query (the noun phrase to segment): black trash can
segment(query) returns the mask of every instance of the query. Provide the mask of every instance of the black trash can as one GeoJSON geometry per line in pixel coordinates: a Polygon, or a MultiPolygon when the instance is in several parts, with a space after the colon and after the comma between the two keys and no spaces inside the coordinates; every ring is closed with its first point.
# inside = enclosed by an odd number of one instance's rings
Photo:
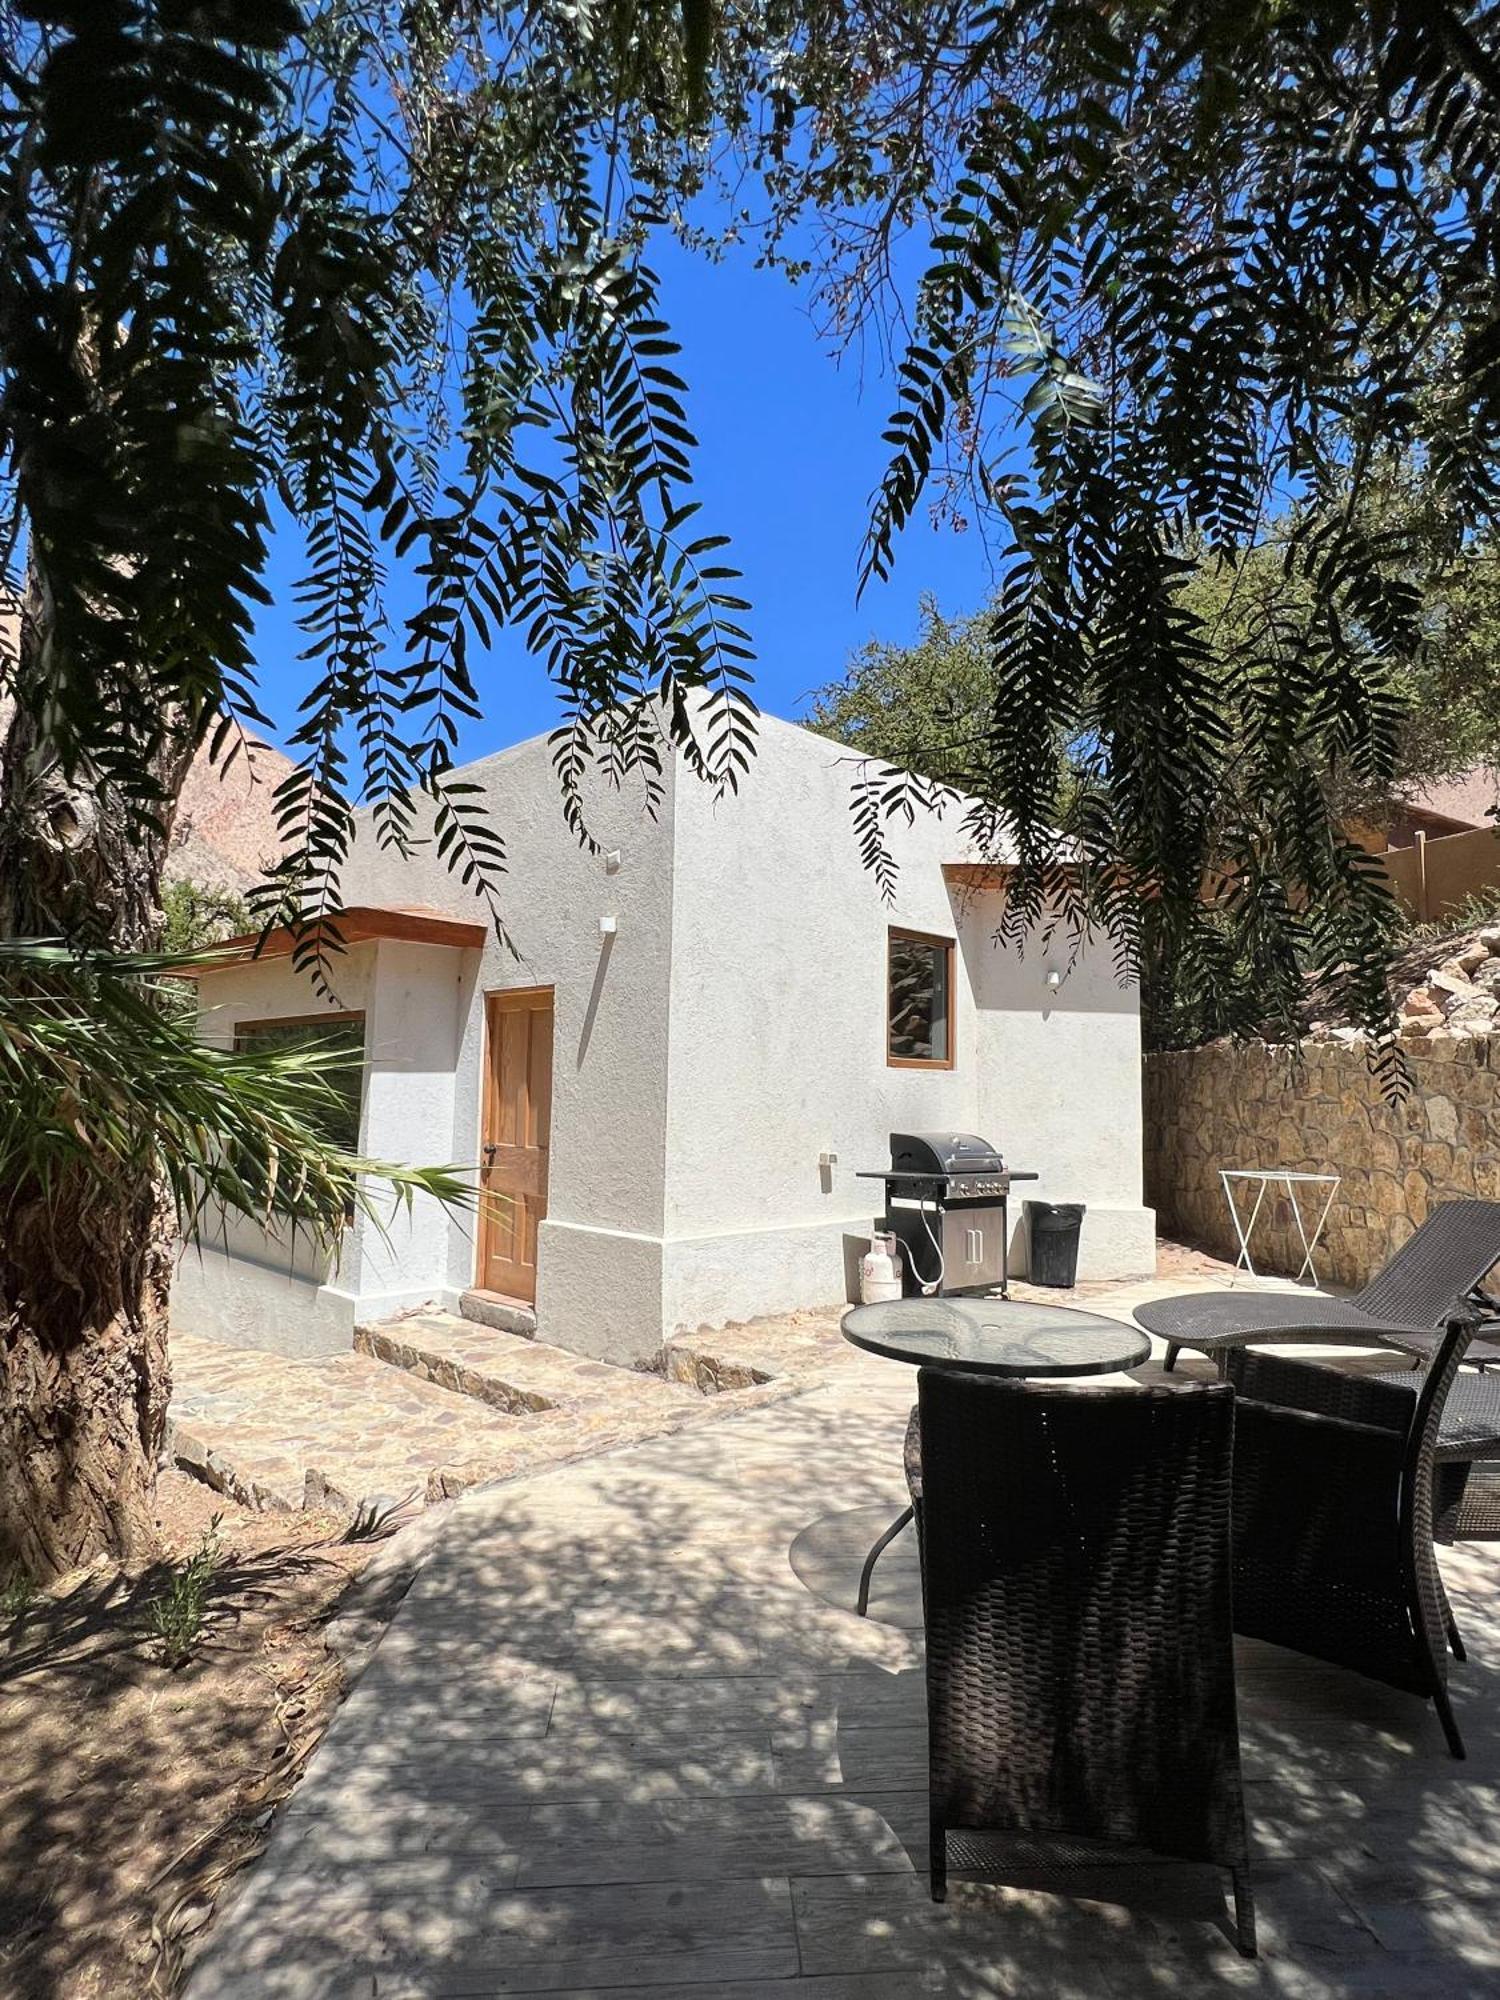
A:
{"type": "Polygon", "coordinates": [[[1080,1233],[1086,1205],[1078,1203],[1055,1204],[1027,1199],[1023,1204],[1028,1238],[1028,1279],[1034,1284],[1070,1289],[1075,1283],[1080,1233]]]}

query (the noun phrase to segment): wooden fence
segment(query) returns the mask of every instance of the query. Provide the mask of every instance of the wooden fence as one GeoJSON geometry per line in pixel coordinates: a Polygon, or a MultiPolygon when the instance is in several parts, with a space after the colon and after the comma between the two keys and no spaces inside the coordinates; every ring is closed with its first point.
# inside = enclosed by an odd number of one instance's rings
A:
{"type": "Polygon", "coordinates": [[[1473,894],[1500,886],[1500,830],[1484,828],[1433,838],[1418,833],[1413,847],[1388,850],[1380,856],[1396,898],[1421,922],[1438,921],[1473,894]]]}

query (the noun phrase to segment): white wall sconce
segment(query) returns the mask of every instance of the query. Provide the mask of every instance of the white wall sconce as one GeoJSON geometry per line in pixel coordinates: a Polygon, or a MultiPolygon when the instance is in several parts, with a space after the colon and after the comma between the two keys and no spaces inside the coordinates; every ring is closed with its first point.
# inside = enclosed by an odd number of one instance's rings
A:
{"type": "Polygon", "coordinates": [[[613,937],[617,932],[617,916],[612,915],[601,915],[599,919],[599,934],[603,937],[613,937]]]}
{"type": "Polygon", "coordinates": [[[1060,989],[1063,978],[1062,973],[1055,968],[1050,968],[1045,975],[1045,986],[1054,993],[1060,989]]]}

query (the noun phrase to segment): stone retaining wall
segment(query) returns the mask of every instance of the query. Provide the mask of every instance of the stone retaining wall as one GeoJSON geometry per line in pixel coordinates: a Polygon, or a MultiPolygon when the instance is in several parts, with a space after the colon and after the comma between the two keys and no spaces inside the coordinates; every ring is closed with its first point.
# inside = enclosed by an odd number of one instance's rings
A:
{"type": "MultiPolygon", "coordinates": [[[[1318,1259],[1319,1275],[1352,1285],[1363,1284],[1441,1199],[1465,1196],[1500,1198],[1500,1037],[1482,1036],[1403,1042],[1414,1084],[1404,1101],[1387,1105],[1358,1042],[1303,1043],[1300,1066],[1283,1052],[1260,1045],[1218,1045],[1146,1058],[1144,1098],[1146,1195],[1163,1231],[1233,1258],[1237,1249],[1218,1172],[1227,1167],[1333,1171],[1343,1174],[1318,1259]]],[[[1253,1244],[1257,1269],[1292,1272],[1302,1256],[1288,1203],[1268,1192],[1253,1244]]]]}

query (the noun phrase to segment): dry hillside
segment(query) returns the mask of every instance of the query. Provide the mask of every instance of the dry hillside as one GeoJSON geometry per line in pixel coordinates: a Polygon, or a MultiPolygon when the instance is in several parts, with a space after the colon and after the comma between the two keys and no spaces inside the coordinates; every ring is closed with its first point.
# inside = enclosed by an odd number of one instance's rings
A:
{"type": "MultiPolygon", "coordinates": [[[[174,829],[167,872],[170,879],[188,879],[204,887],[243,894],[260,879],[281,848],[272,807],[276,787],[292,767],[292,760],[269,745],[246,737],[231,760],[211,763],[206,749],[198,754],[184,789],[174,829]]],[[[0,657],[14,654],[17,621],[14,608],[0,602],[0,657]]],[[[0,698],[0,732],[4,731],[9,703],[0,698]]]]}
{"type": "Polygon", "coordinates": [[[293,766],[291,760],[272,746],[247,738],[229,763],[211,764],[206,750],[200,751],[184,786],[174,827],[167,872],[172,879],[187,879],[199,885],[243,894],[261,878],[281,849],[272,805],[277,785],[293,766]]]}
{"type": "MultiPolygon", "coordinates": [[[[1388,994],[1404,1039],[1461,1039],[1500,1033],[1500,922],[1493,919],[1443,932],[1419,933],[1394,955],[1388,973],[1388,994]]],[[[1315,1040],[1363,1040],[1362,1034],[1342,1017],[1326,989],[1310,983],[1302,1014],[1303,1033],[1315,1040]]]]}

